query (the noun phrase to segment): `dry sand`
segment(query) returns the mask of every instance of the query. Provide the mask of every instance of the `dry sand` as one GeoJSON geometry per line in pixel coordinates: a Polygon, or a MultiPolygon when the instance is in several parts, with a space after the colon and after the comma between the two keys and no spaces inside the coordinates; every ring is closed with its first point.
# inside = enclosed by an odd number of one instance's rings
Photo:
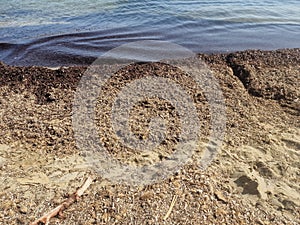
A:
{"type": "Polygon", "coordinates": [[[97,107],[97,120],[99,136],[110,153],[121,161],[138,165],[149,164],[167,158],[176,144],[178,118],[169,118],[173,109],[168,103],[154,99],[149,99],[136,107],[132,113],[132,130],[139,136],[147,135],[147,118],[156,115],[158,109],[161,116],[169,121],[169,135],[167,141],[156,151],[146,156],[127,149],[119,144],[106,118],[115,95],[122,85],[146,74],[174,78],[190,92],[197,106],[199,116],[203,122],[202,133],[198,148],[192,160],[170,177],[150,185],[134,187],[113,183],[96,174],[84,159],[81,151],[76,147],[71,118],[73,96],[78,83],[87,67],[62,68],[54,70],[37,67],[14,67],[0,64],[0,200],[0,224],[28,224],[52,209],[65,199],[67,194],[73,193],[83,182],[86,177],[91,174],[96,178],[83,197],[64,212],[64,218],[53,218],[50,224],[249,224],[300,224],[300,88],[300,49],[272,51],[247,51],[228,54],[198,55],[210,68],[219,82],[226,102],[226,132],[222,148],[212,164],[205,170],[201,170],[197,164],[196,159],[201,157],[209,131],[208,118],[210,114],[203,93],[193,89],[185,75],[161,63],[131,65],[117,73],[114,79],[110,79],[97,107]],[[173,199],[177,199],[168,218],[164,219],[173,199]]]}

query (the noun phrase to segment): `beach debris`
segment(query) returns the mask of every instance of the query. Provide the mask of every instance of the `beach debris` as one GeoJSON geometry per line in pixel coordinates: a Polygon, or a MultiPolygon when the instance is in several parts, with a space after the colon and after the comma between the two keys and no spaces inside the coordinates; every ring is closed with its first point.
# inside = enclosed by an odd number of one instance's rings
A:
{"type": "Polygon", "coordinates": [[[170,215],[175,204],[177,199],[177,195],[174,195],[172,201],[168,210],[166,214],[163,218],[163,220],[166,220],[170,215]]]}
{"type": "Polygon", "coordinates": [[[77,201],[80,196],[83,195],[84,191],[88,188],[93,181],[93,179],[89,176],[81,187],[76,190],[73,194],[69,196],[69,198],[64,201],[58,206],[54,209],[52,210],[48,213],[38,219],[30,224],[31,225],[37,225],[41,223],[48,225],[50,221],[50,219],[58,215],[62,216],[63,211],[76,201],[77,201]]]}

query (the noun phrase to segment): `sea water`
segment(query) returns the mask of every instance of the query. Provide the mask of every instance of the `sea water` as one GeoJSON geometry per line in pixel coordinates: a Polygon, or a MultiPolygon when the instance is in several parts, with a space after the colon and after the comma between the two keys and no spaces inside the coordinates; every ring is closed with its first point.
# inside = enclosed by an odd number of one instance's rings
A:
{"type": "Polygon", "coordinates": [[[226,52],[249,49],[267,49],[292,48],[300,47],[300,0],[206,0],[202,1],[190,0],[151,0],[147,1],[127,0],[16,0],[6,1],[0,0],[0,61],[14,65],[58,65],[89,64],[96,58],[108,51],[123,44],[139,40],[157,40],[168,41],[185,47],[196,53],[201,52],[207,53],[226,52]]]}

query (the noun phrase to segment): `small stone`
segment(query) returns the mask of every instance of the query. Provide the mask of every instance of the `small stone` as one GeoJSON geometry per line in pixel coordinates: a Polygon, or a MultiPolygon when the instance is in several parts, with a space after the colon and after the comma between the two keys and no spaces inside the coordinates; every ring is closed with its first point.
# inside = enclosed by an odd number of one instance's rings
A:
{"type": "Polygon", "coordinates": [[[216,192],[214,193],[217,199],[225,203],[227,203],[227,201],[222,192],[218,191],[214,191],[216,192]]]}
{"type": "Polygon", "coordinates": [[[20,205],[19,207],[18,205],[19,211],[19,212],[24,214],[28,213],[28,208],[26,206],[20,205]]]}
{"type": "Polygon", "coordinates": [[[173,183],[176,188],[179,188],[181,185],[176,179],[173,183]]]}

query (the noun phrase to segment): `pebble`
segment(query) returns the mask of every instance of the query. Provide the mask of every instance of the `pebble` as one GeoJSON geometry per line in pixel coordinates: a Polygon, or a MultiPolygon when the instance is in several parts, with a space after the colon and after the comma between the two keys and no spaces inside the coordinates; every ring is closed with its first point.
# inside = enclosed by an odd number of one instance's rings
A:
{"type": "Polygon", "coordinates": [[[18,208],[19,208],[19,212],[24,214],[28,213],[28,208],[27,207],[23,205],[19,205],[18,208]]]}
{"type": "Polygon", "coordinates": [[[227,203],[227,201],[222,192],[218,191],[215,191],[214,193],[217,199],[223,202],[223,203],[227,203]]]}

